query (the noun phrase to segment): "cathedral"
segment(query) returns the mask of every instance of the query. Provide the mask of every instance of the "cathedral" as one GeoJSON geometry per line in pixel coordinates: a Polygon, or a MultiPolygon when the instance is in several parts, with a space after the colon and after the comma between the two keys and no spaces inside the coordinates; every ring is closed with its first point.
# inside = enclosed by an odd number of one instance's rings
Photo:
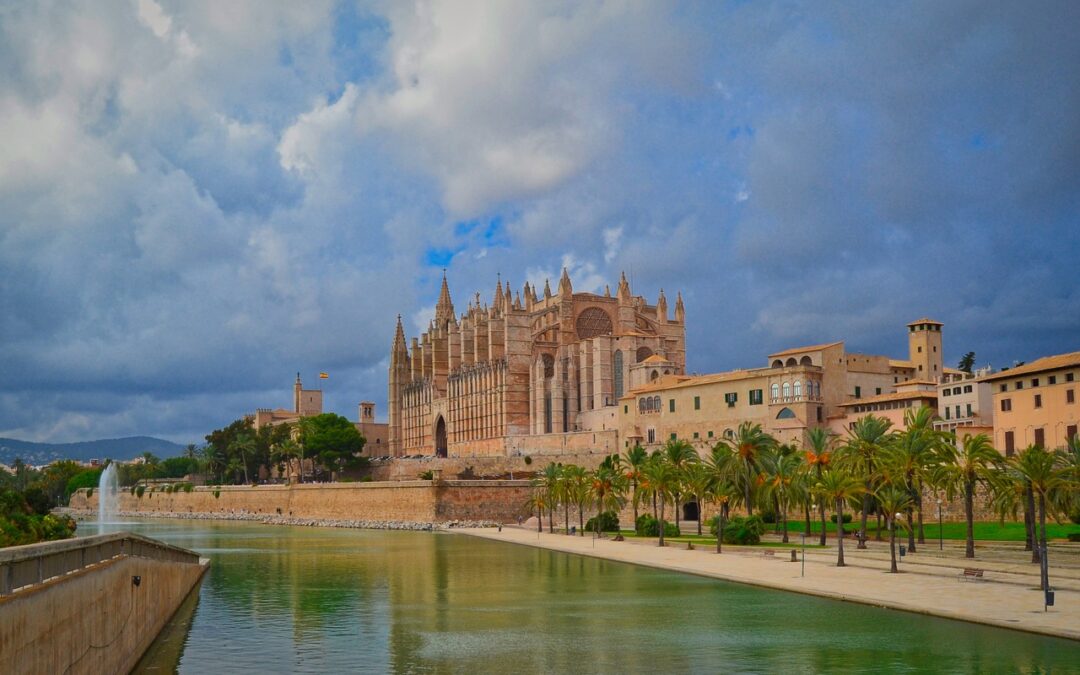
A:
{"type": "Polygon", "coordinates": [[[556,294],[546,281],[542,296],[526,282],[522,291],[514,294],[498,280],[490,305],[482,304],[479,292],[460,316],[456,314],[444,273],[435,315],[426,332],[408,342],[399,316],[390,356],[388,401],[390,453],[394,456],[502,456],[544,438],[606,429],[620,398],[632,388],[663,376],[685,374],[685,311],[680,293],[671,318],[662,288],[655,306],[633,294],[624,274],[614,294],[574,293],[569,275],[564,268],[556,294]]]}

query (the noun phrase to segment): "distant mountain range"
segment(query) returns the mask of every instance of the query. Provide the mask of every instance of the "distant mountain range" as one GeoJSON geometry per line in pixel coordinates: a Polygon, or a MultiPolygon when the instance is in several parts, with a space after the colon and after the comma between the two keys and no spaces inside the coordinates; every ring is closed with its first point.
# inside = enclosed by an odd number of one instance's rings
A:
{"type": "Polygon", "coordinates": [[[158,438],[143,436],[136,436],[114,439],[107,439],[69,443],[37,443],[8,438],[0,438],[0,464],[11,465],[16,458],[20,458],[28,464],[38,466],[62,459],[81,461],[110,458],[121,462],[141,456],[145,452],[150,452],[161,458],[176,456],[182,454],[186,446],[158,438]]]}

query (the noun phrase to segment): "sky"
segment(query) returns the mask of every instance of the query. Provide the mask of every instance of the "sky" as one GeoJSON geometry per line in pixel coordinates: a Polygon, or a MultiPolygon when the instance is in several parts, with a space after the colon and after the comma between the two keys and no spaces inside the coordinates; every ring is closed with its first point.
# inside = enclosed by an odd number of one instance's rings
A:
{"type": "Polygon", "coordinates": [[[478,290],[489,303],[498,277],[518,289],[569,269],[576,291],[601,291],[627,271],[637,295],[683,294],[687,313],[688,370],[702,372],[765,365],[769,351],[842,339],[850,351],[906,356],[905,323],[926,315],[943,322],[946,364],[973,350],[981,367],[1080,349],[1080,6],[1078,2],[470,2],[319,2],[119,0],[81,3],[0,1],[0,436],[54,442],[146,434],[187,444],[259,407],[289,407],[296,372],[313,386],[323,370],[326,408],[355,420],[357,402],[371,399],[385,420],[388,354],[398,313],[410,338],[428,325],[444,268],[459,312],[478,290]]]}

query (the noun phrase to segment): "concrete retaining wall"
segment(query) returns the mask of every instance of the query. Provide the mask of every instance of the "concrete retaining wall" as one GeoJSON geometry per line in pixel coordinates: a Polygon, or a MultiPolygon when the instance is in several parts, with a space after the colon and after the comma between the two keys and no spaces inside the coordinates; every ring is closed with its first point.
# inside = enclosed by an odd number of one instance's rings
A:
{"type": "MultiPolygon", "coordinates": [[[[141,498],[122,490],[118,504],[120,511],[128,513],[197,513],[231,515],[236,513],[274,515],[298,518],[435,523],[457,520],[495,520],[510,522],[529,513],[526,504],[530,491],[528,481],[406,481],[379,483],[349,483],[258,486],[198,487],[189,493],[181,491],[170,494],[146,491],[141,498]]],[[[93,511],[97,509],[97,494],[87,500],[85,489],[72,495],[70,505],[73,509],[93,511]]]]}
{"type": "MultiPolygon", "coordinates": [[[[167,561],[127,555],[122,555],[0,598],[0,673],[10,674],[29,673],[126,673],[132,669],[169,619],[200,580],[206,568],[204,564],[167,561]],[[140,577],[139,586],[133,585],[132,576],[140,577]]],[[[51,546],[40,544],[20,549],[51,546]]]]}

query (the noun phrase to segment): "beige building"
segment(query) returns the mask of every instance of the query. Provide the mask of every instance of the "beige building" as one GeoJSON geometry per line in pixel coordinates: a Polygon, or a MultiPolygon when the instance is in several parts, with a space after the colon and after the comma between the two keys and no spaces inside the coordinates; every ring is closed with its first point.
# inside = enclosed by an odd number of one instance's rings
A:
{"type": "Polygon", "coordinates": [[[366,441],[362,455],[370,457],[381,457],[389,455],[388,431],[389,427],[387,423],[379,423],[375,421],[375,402],[363,401],[358,406],[358,421],[354,425],[366,441]]]}
{"type": "Polygon", "coordinates": [[[972,374],[960,373],[954,376],[945,378],[937,385],[938,417],[934,424],[936,430],[955,432],[958,440],[962,440],[963,436],[984,433],[992,437],[994,416],[992,385],[985,378],[993,373],[993,369],[985,368],[976,371],[972,374]]]}
{"type": "Polygon", "coordinates": [[[297,374],[293,389],[293,405],[291,410],[262,408],[258,409],[252,417],[254,430],[268,425],[273,426],[297,422],[300,418],[320,415],[323,411],[322,390],[304,389],[301,380],[300,373],[297,374]]]}
{"type": "Polygon", "coordinates": [[[856,417],[871,413],[902,418],[904,408],[923,404],[936,405],[938,380],[959,372],[944,368],[942,360],[942,323],[924,317],[907,325],[909,353],[904,361],[886,356],[847,352],[843,341],[790,349],[767,355],[766,367],[690,377],[678,373],[650,375],[648,383],[636,384],[620,401],[618,427],[623,449],[638,443],[651,450],[673,438],[689,440],[702,450],[735,431],[743,421],[759,422],[766,431],[784,442],[803,442],[807,430],[816,426],[845,430],[856,417]]]}
{"type": "Polygon", "coordinates": [[[1064,446],[1067,439],[1076,435],[1080,421],[1080,406],[1077,402],[1078,381],[1080,377],[1080,351],[1045,358],[987,376],[985,380],[993,388],[994,438],[995,446],[1009,456],[1031,444],[1051,449],[1064,446]]]}

